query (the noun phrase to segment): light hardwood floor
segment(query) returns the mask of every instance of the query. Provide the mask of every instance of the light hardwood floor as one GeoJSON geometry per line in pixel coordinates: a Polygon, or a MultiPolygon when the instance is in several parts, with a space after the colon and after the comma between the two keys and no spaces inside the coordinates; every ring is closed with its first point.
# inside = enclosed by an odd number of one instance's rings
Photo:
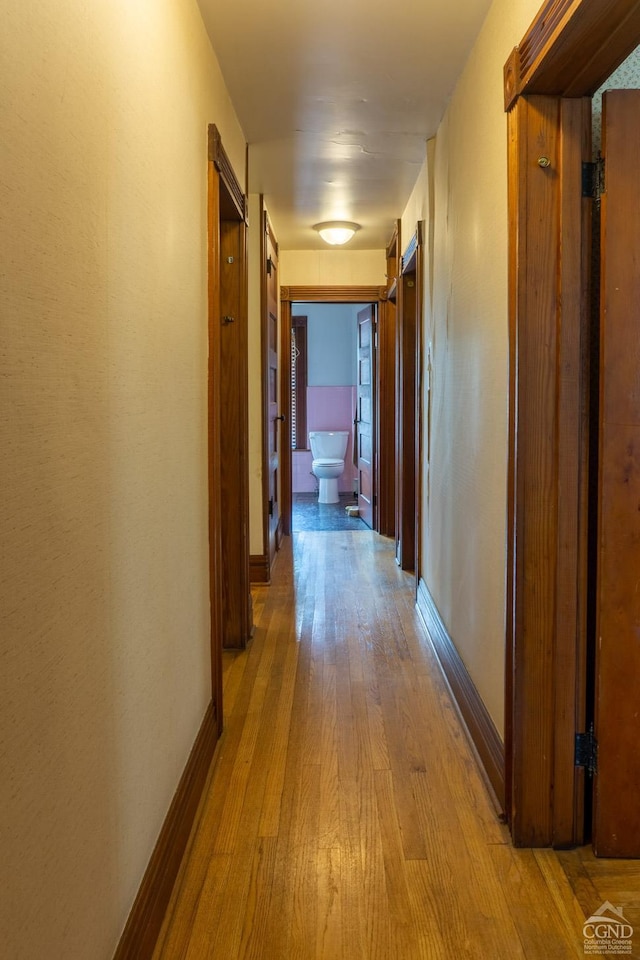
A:
{"type": "Polygon", "coordinates": [[[414,607],[412,579],[396,568],[391,542],[366,532],[296,534],[295,573],[288,539],[277,562],[272,585],[254,590],[255,636],[247,652],[225,654],[225,731],[154,957],[158,960],[209,958],[271,960],[456,960],[460,958],[550,960],[585,957],[581,925],[606,899],[623,908],[627,920],[638,928],[632,956],[640,957],[640,863],[595,860],[589,851],[513,850],[506,828],[499,822],[414,607]]]}

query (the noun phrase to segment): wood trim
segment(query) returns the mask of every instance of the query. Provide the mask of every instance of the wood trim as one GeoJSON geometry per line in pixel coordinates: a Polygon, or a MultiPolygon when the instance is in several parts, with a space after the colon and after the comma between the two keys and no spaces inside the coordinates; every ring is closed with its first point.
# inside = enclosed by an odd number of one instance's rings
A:
{"type": "Polygon", "coordinates": [[[196,819],[200,802],[215,753],[218,733],[214,704],[210,702],[169,809],[115,954],[114,960],[148,960],[152,957],[191,831],[196,819]]]}
{"type": "MultiPolygon", "coordinates": [[[[291,398],[290,394],[291,374],[291,354],[290,350],[292,317],[291,312],[291,300],[282,297],[283,288],[281,286],[280,321],[280,404],[281,414],[285,416],[285,424],[291,424],[291,398]]],[[[281,507],[280,520],[282,535],[290,535],[292,520],[292,452],[290,443],[281,444],[280,456],[281,480],[281,507]]]]}
{"type": "MultiPolygon", "coordinates": [[[[386,257],[387,261],[391,261],[397,265],[401,231],[401,219],[398,219],[395,225],[389,241],[386,248],[386,257]]],[[[388,274],[388,280],[397,275],[397,273],[392,274],[388,274]]]]}
{"type": "Polygon", "coordinates": [[[505,752],[502,740],[451,638],[425,582],[420,579],[417,596],[417,609],[424,623],[427,633],[461,716],[487,778],[499,816],[504,816],[505,806],[505,752]]]}
{"type": "Polygon", "coordinates": [[[379,304],[376,376],[377,380],[376,388],[376,469],[375,488],[377,492],[377,529],[380,534],[396,539],[396,484],[395,461],[396,437],[396,363],[397,291],[400,262],[401,220],[397,221],[386,251],[387,299],[379,304]]]}
{"type": "Polygon", "coordinates": [[[511,237],[510,255],[516,258],[514,314],[510,323],[515,361],[512,383],[516,395],[511,404],[516,417],[512,432],[515,443],[514,526],[507,541],[515,572],[512,635],[507,641],[512,645],[512,678],[511,731],[513,755],[511,827],[515,845],[546,846],[553,842],[553,777],[555,697],[554,664],[558,510],[557,390],[559,222],[559,97],[519,98],[510,116],[510,162],[520,171],[512,199],[517,215],[511,224],[516,234],[511,237]],[[540,155],[551,160],[548,168],[537,165],[540,155]],[[537,216],[527,216],[533,208],[537,216]]]}
{"type": "Polygon", "coordinates": [[[281,301],[298,302],[354,303],[364,302],[362,303],[373,302],[386,299],[386,287],[382,286],[281,286],[281,301]]]}
{"type": "Polygon", "coordinates": [[[271,578],[269,557],[266,553],[259,555],[250,555],[250,582],[253,584],[263,583],[268,584],[271,578]]]}
{"type": "Polygon", "coordinates": [[[390,301],[380,303],[380,311],[378,321],[378,340],[376,374],[377,378],[376,401],[377,412],[376,423],[377,428],[376,443],[376,479],[378,532],[384,536],[395,538],[396,528],[395,494],[396,489],[395,456],[396,415],[395,351],[396,343],[396,304],[390,301]]]}
{"type": "Polygon", "coordinates": [[[423,293],[424,289],[424,256],[423,252],[424,232],[424,221],[417,221],[415,234],[416,248],[413,257],[416,279],[416,320],[415,343],[415,502],[415,589],[417,594],[422,568],[422,478],[423,474],[422,451],[423,408],[422,399],[422,389],[423,375],[422,352],[424,313],[423,293]]]}
{"type": "Polygon", "coordinates": [[[296,361],[296,450],[308,450],[307,423],[308,357],[307,338],[308,316],[292,316],[291,321],[292,329],[296,329],[296,346],[299,356],[296,361]],[[298,358],[302,376],[298,375],[298,358]]]}
{"type": "Polygon", "coordinates": [[[237,216],[233,216],[230,209],[223,211],[223,219],[239,219],[247,223],[247,205],[245,195],[236,176],[228,156],[223,146],[220,134],[216,125],[212,123],[209,127],[209,160],[213,162],[228,192],[230,200],[235,208],[237,216]]]}
{"type": "MultiPolygon", "coordinates": [[[[269,330],[266,263],[267,259],[267,242],[270,226],[267,212],[264,203],[264,196],[260,193],[260,309],[261,363],[262,433],[262,524],[263,546],[268,566],[270,545],[269,502],[270,497],[269,482],[269,385],[268,381],[269,361],[269,330]]],[[[270,573],[268,569],[266,581],[255,579],[256,573],[253,567],[254,558],[250,556],[250,582],[270,582],[270,573]]]]}
{"type": "Polygon", "coordinates": [[[417,590],[419,573],[421,444],[421,334],[423,303],[423,258],[422,253],[423,221],[419,221],[402,257],[396,330],[396,406],[397,412],[395,446],[396,482],[396,558],[402,569],[415,572],[417,590]]]}
{"type": "Polygon", "coordinates": [[[548,0],[505,66],[505,103],[509,113],[509,273],[510,391],[505,752],[507,810],[515,843],[525,845],[580,843],[584,833],[580,774],[575,771],[568,742],[571,723],[579,729],[584,715],[587,685],[584,600],[587,594],[584,502],[587,470],[585,407],[588,401],[587,311],[579,305],[588,277],[585,250],[589,237],[588,215],[581,199],[577,159],[586,105],[566,101],[590,96],[640,42],[640,0],[548,0]],[[552,165],[541,172],[536,159],[548,155],[552,165]],[[551,192],[545,197],[540,172],[551,192]],[[547,513],[539,504],[546,499],[547,513]]]}
{"type": "Polygon", "coordinates": [[[581,781],[573,762],[574,737],[584,716],[586,591],[587,465],[588,437],[585,356],[588,327],[586,272],[588,211],[579,193],[582,163],[589,153],[590,101],[534,96],[520,98],[509,115],[510,293],[510,445],[507,616],[506,725],[508,783],[506,799],[514,843],[529,846],[567,846],[582,840],[581,781]],[[539,166],[539,157],[548,158],[550,166],[539,166]]]}
{"type": "MultiPolygon", "coordinates": [[[[223,317],[230,315],[234,322],[222,321],[220,339],[221,463],[220,467],[221,487],[223,583],[223,646],[227,649],[244,649],[252,634],[252,605],[249,581],[249,488],[248,413],[248,336],[246,226],[243,221],[223,219],[220,223],[220,246],[218,252],[220,260],[220,311],[223,317]]],[[[227,195],[226,188],[222,187],[220,196],[227,195]]]]}
{"type": "Polygon", "coordinates": [[[223,605],[222,524],[221,473],[220,337],[221,320],[219,290],[220,284],[219,238],[220,234],[220,193],[219,174],[211,160],[208,164],[207,235],[208,300],[208,484],[209,506],[209,576],[211,623],[211,664],[212,694],[219,734],[222,730],[223,714],[222,654],[224,628],[222,615],[223,605]]]}
{"type": "Polygon", "coordinates": [[[573,98],[593,95],[613,70],[636,48],[640,31],[640,0],[547,0],[519,45],[512,52],[504,69],[505,109],[510,109],[521,94],[551,94],[573,98]]]}
{"type": "Polygon", "coordinates": [[[217,700],[222,704],[221,651],[216,648],[220,637],[220,647],[243,648],[252,634],[252,604],[249,584],[248,491],[248,377],[247,372],[248,294],[245,208],[245,200],[222,145],[217,128],[209,125],[208,195],[209,384],[209,473],[211,600],[212,622],[212,671],[215,663],[217,700]],[[221,321],[228,314],[234,322],[221,321]]]}
{"type": "Polygon", "coordinates": [[[560,133],[560,308],[558,322],[558,472],[557,487],[558,509],[556,598],[555,688],[563,694],[555,697],[553,845],[557,847],[571,846],[584,840],[584,769],[574,766],[575,733],[585,730],[586,683],[588,492],[589,417],[589,281],[591,254],[591,201],[581,196],[576,184],[580,184],[583,161],[591,158],[591,98],[561,100],[560,133]]]}
{"type": "Polygon", "coordinates": [[[400,273],[403,274],[416,271],[416,267],[418,248],[422,245],[423,221],[419,221],[416,226],[416,230],[410,240],[401,258],[400,273]]]}

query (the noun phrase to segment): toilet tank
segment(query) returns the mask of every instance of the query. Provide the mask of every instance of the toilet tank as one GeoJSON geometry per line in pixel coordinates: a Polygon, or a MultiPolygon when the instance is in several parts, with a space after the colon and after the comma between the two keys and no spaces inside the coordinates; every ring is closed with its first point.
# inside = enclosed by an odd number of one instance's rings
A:
{"type": "Polygon", "coordinates": [[[348,431],[310,431],[309,438],[313,459],[319,459],[324,458],[331,459],[344,459],[346,452],[349,434],[348,431]]]}

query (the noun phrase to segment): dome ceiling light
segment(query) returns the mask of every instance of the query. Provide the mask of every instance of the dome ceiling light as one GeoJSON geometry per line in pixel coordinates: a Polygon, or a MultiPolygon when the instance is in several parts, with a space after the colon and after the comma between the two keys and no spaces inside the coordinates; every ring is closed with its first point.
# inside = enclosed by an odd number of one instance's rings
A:
{"type": "Polygon", "coordinates": [[[329,221],[320,223],[314,225],[313,229],[317,231],[325,242],[331,245],[341,245],[347,243],[354,235],[356,231],[360,229],[360,225],[356,223],[344,221],[329,221]]]}

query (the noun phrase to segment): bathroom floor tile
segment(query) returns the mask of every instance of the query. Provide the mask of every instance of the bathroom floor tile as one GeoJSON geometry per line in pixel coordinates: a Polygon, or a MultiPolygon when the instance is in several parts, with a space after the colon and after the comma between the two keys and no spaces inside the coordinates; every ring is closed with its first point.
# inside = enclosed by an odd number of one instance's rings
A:
{"type": "Polygon", "coordinates": [[[294,493],[292,507],[292,532],[312,531],[369,530],[361,518],[348,516],[345,509],[349,505],[357,505],[357,501],[350,494],[341,494],[339,504],[319,504],[317,498],[317,494],[294,493]]]}

